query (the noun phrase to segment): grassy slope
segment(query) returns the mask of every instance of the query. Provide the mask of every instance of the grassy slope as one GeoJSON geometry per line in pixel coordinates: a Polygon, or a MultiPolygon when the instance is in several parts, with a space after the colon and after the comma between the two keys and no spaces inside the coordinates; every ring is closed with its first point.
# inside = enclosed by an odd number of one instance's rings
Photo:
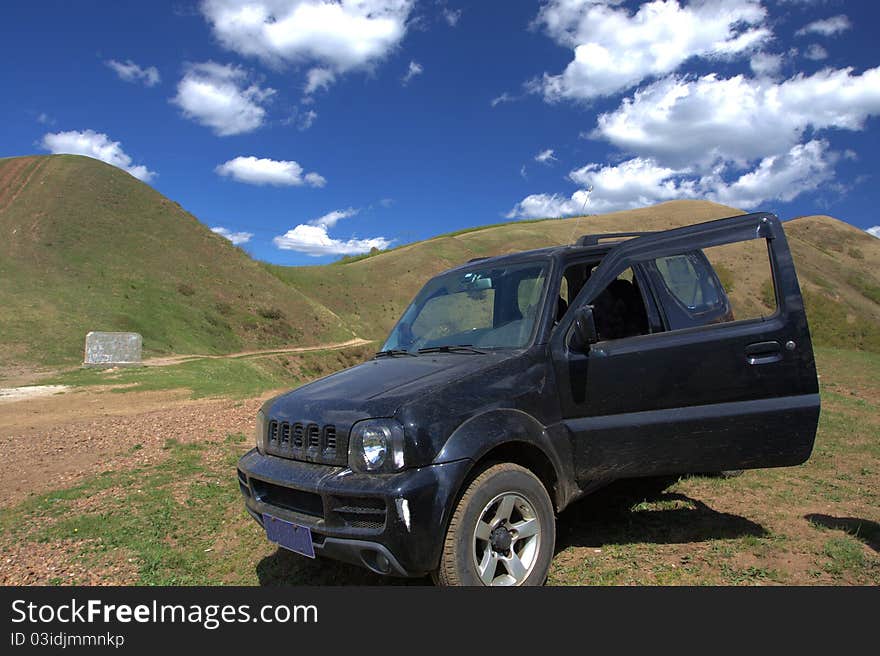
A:
{"type": "MultiPolygon", "coordinates": [[[[434,274],[472,258],[571,242],[579,235],[588,233],[657,230],[739,214],[740,210],[704,201],[675,201],[641,209],[583,218],[522,223],[517,222],[433,238],[349,263],[309,267],[283,267],[266,265],[271,272],[297,289],[310,294],[342,318],[360,336],[381,340],[423,283],[434,274]]],[[[813,332],[818,344],[880,351],[880,277],[880,240],[830,216],[802,217],[785,225],[805,294],[813,332]]],[[[715,259],[731,292],[735,308],[755,313],[767,308],[765,282],[747,262],[756,255],[745,246],[731,246],[715,259]]]]}
{"type": "Polygon", "coordinates": [[[95,160],[74,155],[0,159],[0,268],[0,362],[73,363],[80,359],[83,339],[88,330],[131,330],[143,333],[146,350],[151,353],[229,352],[244,348],[327,342],[352,338],[341,322],[324,308],[275,279],[242,251],[209,230],[180,206],[124,172],[95,160]]]}

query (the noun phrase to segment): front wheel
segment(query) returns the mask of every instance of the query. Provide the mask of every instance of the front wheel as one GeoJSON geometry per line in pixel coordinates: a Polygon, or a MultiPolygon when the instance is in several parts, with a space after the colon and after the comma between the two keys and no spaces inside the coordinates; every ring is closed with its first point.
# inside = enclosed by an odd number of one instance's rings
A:
{"type": "Polygon", "coordinates": [[[542,585],[547,578],[555,546],[555,520],[553,506],[547,491],[539,479],[527,469],[511,463],[503,463],[487,468],[469,484],[455,510],[448,529],[436,578],[441,585],[542,585]]]}

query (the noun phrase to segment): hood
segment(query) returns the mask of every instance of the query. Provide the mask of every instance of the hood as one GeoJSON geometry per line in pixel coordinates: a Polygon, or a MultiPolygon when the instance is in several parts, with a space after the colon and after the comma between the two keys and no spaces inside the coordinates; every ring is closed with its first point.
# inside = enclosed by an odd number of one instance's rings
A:
{"type": "Polygon", "coordinates": [[[454,383],[464,377],[488,368],[509,357],[510,353],[490,352],[485,354],[445,353],[416,356],[398,356],[378,358],[312,382],[274,399],[267,409],[271,418],[287,421],[311,421],[319,423],[333,423],[340,427],[349,427],[357,421],[367,418],[392,416],[400,406],[435,389],[454,383]]]}

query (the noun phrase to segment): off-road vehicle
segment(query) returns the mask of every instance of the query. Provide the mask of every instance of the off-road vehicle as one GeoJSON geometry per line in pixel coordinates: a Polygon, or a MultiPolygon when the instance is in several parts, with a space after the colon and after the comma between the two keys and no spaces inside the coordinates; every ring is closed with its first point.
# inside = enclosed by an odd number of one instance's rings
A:
{"type": "MultiPolygon", "coordinates": [[[[588,491],[619,478],[797,465],[807,460],[813,447],[820,407],[814,357],[799,284],[781,222],[773,214],[757,213],[647,234],[587,235],[573,244],[475,260],[430,279],[406,310],[375,358],[267,401],[258,414],[255,448],[240,459],[238,477],[247,509],[275,543],[306,556],[323,556],[362,565],[377,573],[410,576],[432,574],[441,584],[490,585],[542,584],[547,577],[555,545],[555,515],[588,491]],[[712,264],[709,250],[748,242],[755,245],[768,273],[765,307],[776,307],[749,318],[736,315],[722,279],[730,272],[712,264]]],[[[747,284],[760,261],[739,257],[746,271],[733,285],[747,284]]]]}

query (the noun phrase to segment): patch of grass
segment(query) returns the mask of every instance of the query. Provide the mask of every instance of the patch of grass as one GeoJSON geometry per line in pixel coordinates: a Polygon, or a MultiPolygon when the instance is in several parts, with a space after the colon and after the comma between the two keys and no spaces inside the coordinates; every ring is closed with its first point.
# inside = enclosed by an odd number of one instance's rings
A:
{"type": "Polygon", "coordinates": [[[299,381],[284,380],[282,371],[262,361],[234,360],[210,360],[206,359],[161,367],[128,368],[109,373],[88,369],[72,371],[52,379],[52,384],[62,384],[76,387],[100,385],[119,385],[115,392],[149,391],[179,389],[190,389],[193,398],[223,396],[234,398],[244,398],[257,395],[266,390],[277,388],[285,384],[294,384],[299,381]]]}
{"type": "Polygon", "coordinates": [[[840,348],[852,348],[880,353],[880,323],[852,310],[842,302],[821,294],[804,290],[803,294],[811,335],[815,344],[840,348]]]}
{"type": "Polygon", "coordinates": [[[847,277],[847,282],[858,291],[866,298],[870,300],[876,304],[880,305],[880,285],[876,284],[873,280],[869,279],[867,275],[863,273],[857,273],[847,277]]]}
{"type": "Polygon", "coordinates": [[[738,568],[724,562],[721,566],[721,574],[723,579],[726,583],[734,585],[753,584],[759,584],[772,581],[777,582],[781,582],[781,574],[776,570],[758,566],[750,566],[743,568],[738,568]]]}
{"type": "Polygon", "coordinates": [[[726,293],[729,294],[734,291],[734,274],[728,267],[723,264],[718,263],[713,265],[713,266],[726,293]]]}
{"type": "Polygon", "coordinates": [[[836,536],[826,542],[823,549],[823,554],[827,559],[823,565],[823,569],[834,576],[841,576],[847,572],[862,568],[865,563],[864,551],[861,542],[849,536],[836,536]]]}
{"type": "Polygon", "coordinates": [[[285,318],[284,313],[280,309],[276,308],[262,308],[258,310],[258,314],[262,317],[269,320],[280,320],[285,318]]]}
{"type": "Polygon", "coordinates": [[[295,387],[308,380],[364,361],[373,351],[373,347],[356,347],[351,349],[333,350],[250,358],[235,358],[199,359],[161,367],[132,367],[109,371],[97,369],[82,369],[72,370],[47,380],[45,384],[58,384],[76,387],[103,385],[119,386],[113,392],[152,391],[182,389],[190,390],[193,398],[210,397],[249,398],[274,389],[295,387]]]}
{"type": "MultiPolygon", "coordinates": [[[[98,552],[119,551],[133,555],[139,570],[139,584],[156,585],[184,585],[213,582],[209,572],[209,548],[215,536],[210,528],[219,525],[235,491],[232,480],[222,480],[207,474],[202,458],[207,446],[172,442],[167,445],[168,459],[160,464],[140,471],[135,485],[126,486],[116,485],[113,497],[98,509],[72,513],[68,503],[73,495],[54,494],[51,514],[57,521],[45,522],[28,537],[37,541],[54,542],[62,540],[95,541],[100,545],[98,552]]],[[[96,481],[92,480],[78,486],[77,491],[94,488],[96,481]]],[[[9,514],[21,516],[22,510],[18,509],[9,514]]]]}

